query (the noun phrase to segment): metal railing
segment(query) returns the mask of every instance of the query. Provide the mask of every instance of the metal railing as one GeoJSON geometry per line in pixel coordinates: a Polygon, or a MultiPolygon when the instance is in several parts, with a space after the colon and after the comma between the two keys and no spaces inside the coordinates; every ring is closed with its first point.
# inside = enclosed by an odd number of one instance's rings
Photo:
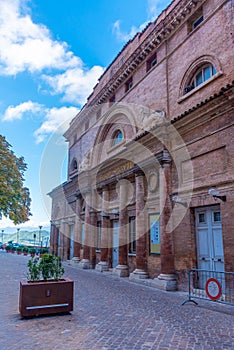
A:
{"type": "Polygon", "coordinates": [[[225,272],[209,270],[192,268],[188,273],[188,299],[183,302],[182,305],[188,302],[198,303],[194,299],[203,299],[216,302],[234,305],[234,272],[225,272]]]}

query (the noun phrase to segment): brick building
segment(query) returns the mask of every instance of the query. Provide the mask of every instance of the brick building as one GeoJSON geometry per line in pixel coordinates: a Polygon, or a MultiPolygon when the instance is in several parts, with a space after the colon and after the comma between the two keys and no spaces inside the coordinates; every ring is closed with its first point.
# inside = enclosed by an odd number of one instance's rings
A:
{"type": "Polygon", "coordinates": [[[151,278],[158,287],[168,290],[182,288],[186,278],[186,271],[192,267],[205,268],[211,270],[234,271],[234,170],[233,81],[234,77],[233,46],[233,2],[229,0],[174,0],[161,14],[155,22],[151,23],[126,44],[101,77],[80,113],[74,118],[64,136],[69,143],[68,177],[66,182],[51,191],[52,205],[51,230],[51,250],[64,258],[78,262],[81,268],[95,268],[101,272],[112,268],[113,273],[135,280],[151,278]]]}

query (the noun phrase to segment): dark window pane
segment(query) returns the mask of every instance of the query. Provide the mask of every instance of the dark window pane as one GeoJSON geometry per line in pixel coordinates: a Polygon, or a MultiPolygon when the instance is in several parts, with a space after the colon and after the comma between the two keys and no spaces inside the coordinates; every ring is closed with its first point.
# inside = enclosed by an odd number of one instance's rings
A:
{"type": "Polygon", "coordinates": [[[215,75],[216,74],[216,70],[214,66],[212,66],[212,75],[215,75]]]}
{"type": "Polygon", "coordinates": [[[221,222],[221,217],[220,212],[214,212],[213,214],[214,218],[214,222],[221,222]]]}
{"type": "Polygon", "coordinates": [[[203,213],[199,213],[199,223],[205,223],[205,214],[203,213]]]}
{"type": "Polygon", "coordinates": [[[198,74],[197,72],[196,79],[196,86],[200,85],[201,83],[202,85],[203,80],[202,76],[202,72],[201,70],[198,74]]]}
{"type": "Polygon", "coordinates": [[[209,79],[210,78],[212,73],[211,70],[211,66],[208,66],[204,68],[204,81],[209,79]]]}

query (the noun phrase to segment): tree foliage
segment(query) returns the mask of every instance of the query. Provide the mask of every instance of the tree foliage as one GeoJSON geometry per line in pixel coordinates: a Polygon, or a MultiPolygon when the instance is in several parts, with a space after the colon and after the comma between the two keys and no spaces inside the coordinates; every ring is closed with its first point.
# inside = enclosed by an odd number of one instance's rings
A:
{"type": "Polygon", "coordinates": [[[12,146],[7,142],[4,136],[0,135],[0,216],[4,215],[5,217],[9,217],[15,224],[19,224],[29,220],[30,212],[30,205],[31,201],[28,187],[24,187],[24,173],[27,169],[27,165],[24,161],[24,157],[17,157],[11,149],[12,146]]]}

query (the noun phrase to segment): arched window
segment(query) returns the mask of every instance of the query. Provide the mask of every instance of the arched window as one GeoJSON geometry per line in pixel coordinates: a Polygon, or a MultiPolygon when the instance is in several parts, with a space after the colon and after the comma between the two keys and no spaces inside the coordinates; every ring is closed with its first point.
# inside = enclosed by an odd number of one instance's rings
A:
{"type": "Polygon", "coordinates": [[[122,142],[124,138],[123,132],[120,130],[118,130],[114,133],[113,138],[112,146],[114,146],[122,142]]]}
{"type": "Polygon", "coordinates": [[[78,168],[77,162],[75,158],[72,163],[72,171],[79,169],[78,168]]]}
{"type": "Polygon", "coordinates": [[[210,63],[207,63],[198,68],[186,85],[184,89],[184,94],[188,93],[189,92],[209,79],[214,75],[216,74],[216,70],[214,66],[210,63]]]}

